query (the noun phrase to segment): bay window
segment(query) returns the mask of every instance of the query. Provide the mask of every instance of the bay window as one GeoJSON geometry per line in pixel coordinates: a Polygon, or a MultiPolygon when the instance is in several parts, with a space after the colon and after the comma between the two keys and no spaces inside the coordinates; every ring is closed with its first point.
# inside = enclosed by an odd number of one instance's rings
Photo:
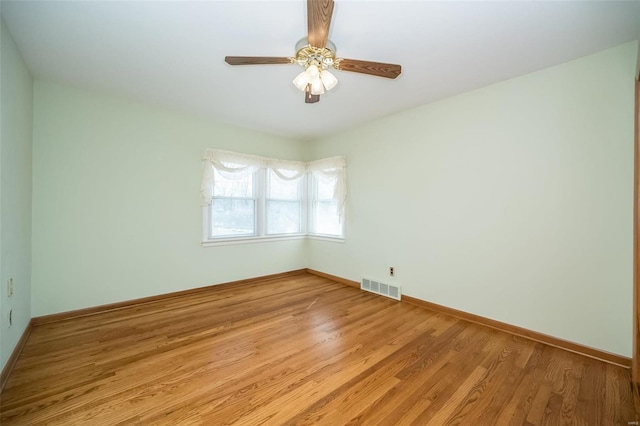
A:
{"type": "Polygon", "coordinates": [[[310,162],[289,161],[216,150],[206,150],[204,158],[201,192],[203,204],[203,245],[223,243],[273,239],[302,238],[308,235],[341,240],[344,234],[344,204],[346,196],[345,173],[346,164],[342,156],[310,162]]]}

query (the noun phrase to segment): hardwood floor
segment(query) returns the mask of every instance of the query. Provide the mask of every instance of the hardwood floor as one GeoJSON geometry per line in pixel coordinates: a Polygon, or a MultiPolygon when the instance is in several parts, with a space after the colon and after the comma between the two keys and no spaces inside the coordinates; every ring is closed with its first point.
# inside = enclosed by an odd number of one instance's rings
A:
{"type": "Polygon", "coordinates": [[[35,326],[1,396],[1,425],[100,425],[253,424],[480,425],[627,425],[640,419],[633,407],[629,370],[375,295],[316,276],[305,274],[213,290],[80,318],[35,326]]]}

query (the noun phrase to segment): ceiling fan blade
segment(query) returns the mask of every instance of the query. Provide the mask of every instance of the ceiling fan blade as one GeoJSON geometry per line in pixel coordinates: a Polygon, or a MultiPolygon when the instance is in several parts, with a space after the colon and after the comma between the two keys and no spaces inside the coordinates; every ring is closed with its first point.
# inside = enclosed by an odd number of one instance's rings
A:
{"type": "Polygon", "coordinates": [[[307,18],[308,24],[308,41],[311,46],[318,48],[323,48],[326,46],[334,5],[334,0],[307,0],[307,10],[308,14],[307,18]]]}
{"type": "Polygon", "coordinates": [[[308,85],[305,91],[305,103],[314,103],[319,102],[320,98],[320,95],[312,95],[310,91],[310,87],[308,85]]]}
{"type": "Polygon", "coordinates": [[[291,60],[286,57],[258,57],[236,56],[226,56],[224,61],[231,65],[255,65],[278,64],[291,64],[291,60]]]}
{"type": "Polygon", "coordinates": [[[376,62],[355,60],[351,59],[342,59],[339,63],[337,69],[344,71],[348,71],[395,79],[401,74],[401,66],[399,65],[376,62]]]}

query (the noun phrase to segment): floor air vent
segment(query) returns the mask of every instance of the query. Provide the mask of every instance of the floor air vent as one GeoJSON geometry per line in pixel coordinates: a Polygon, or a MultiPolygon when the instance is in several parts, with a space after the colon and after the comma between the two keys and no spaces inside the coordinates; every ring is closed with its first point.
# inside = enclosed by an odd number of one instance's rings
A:
{"type": "Polygon", "coordinates": [[[361,285],[361,289],[395,299],[400,301],[401,295],[401,288],[398,286],[382,283],[373,280],[367,279],[362,279],[361,285]]]}

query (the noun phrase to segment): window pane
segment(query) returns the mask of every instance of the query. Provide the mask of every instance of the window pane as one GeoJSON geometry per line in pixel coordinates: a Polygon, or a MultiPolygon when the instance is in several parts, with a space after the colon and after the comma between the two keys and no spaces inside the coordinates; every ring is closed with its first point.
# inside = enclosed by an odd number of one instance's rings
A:
{"type": "Polygon", "coordinates": [[[312,226],[312,233],[342,236],[342,227],[337,212],[337,201],[333,200],[329,201],[318,201],[314,203],[314,218],[312,226]]]}
{"type": "MultiPolygon", "coordinates": [[[[269,170],[269,188],[267,198],[271,199],[286,200],[298,200],[300,197],[300,190],[302,179],[295,181],[287,181],[280,178],[271,170],[269,170]]],[[[296,174],[296,172],[281,171],[282,174],[286,176],[292,176],[296,174]]]]}
{"type": "Polygon", "coordinates": [[[251,235],[255,234],[255,205],[254,200],[232,199],[213,199],[211,210],[212,236],[234,236],[251,235]]]}
{"type": "Polygon", "coordinates": [[[276,234],[297,233],[301,232],[301,203],[298,201],[267,201],[267,234],[276,234]]]}
{"type": "Polygon", "coordinates": [[[321,179],[315,179],[317,186],[317,199],[323,199],[328,200],[333,198],[334,189],[336,184],[336,180],[334,179],[329,180],[321,179]]]}
{"type": "Polygon", "coordinates": [[[224,177],[214,168],[214,183],[213,196],[247,198],[253,198],[253,174],[250,174],[239,179],[228,179],[224,177]]]}

